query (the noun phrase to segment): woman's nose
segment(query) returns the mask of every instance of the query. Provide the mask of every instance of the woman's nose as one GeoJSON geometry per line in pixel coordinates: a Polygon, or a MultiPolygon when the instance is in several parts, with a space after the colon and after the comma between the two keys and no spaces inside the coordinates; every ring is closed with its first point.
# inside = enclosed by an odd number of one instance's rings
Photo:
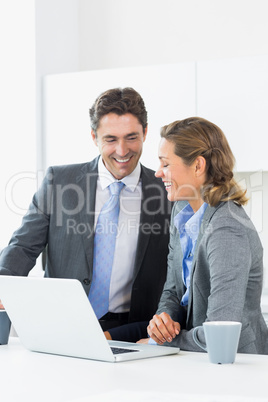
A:
{"type": "Polygon", "coordinates": [[[161,167],[160,167],[156,170],[155,175],[155,177],[159,178],[163,177],[163,172],[161,167]]]}

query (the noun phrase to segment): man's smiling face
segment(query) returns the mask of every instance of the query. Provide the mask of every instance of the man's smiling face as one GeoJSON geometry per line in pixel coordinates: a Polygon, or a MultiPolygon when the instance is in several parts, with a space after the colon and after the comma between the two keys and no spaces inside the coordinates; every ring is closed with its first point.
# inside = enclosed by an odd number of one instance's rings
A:
{"type": "Polygon", "coordinates": [[[114,177],[119,180],[128,175],[135,169],[142,153],[143,143],[146,137],[147,129],[143,133],[143,127],[135,116],[129,113],[122,115],[118,115],[114,113],[109,113],[101,118],[99,124],[96,135],[93,131],[90,132],[95,143],[98,148],[105,166],[114,177]]]}

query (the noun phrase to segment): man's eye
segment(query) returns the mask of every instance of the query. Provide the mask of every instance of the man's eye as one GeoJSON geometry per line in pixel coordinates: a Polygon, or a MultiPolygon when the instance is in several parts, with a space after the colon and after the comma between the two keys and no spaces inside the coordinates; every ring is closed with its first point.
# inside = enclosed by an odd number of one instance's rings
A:
{"type": "Polygon", "coordinates": [[[115,139],[107,139],[106,142],[109,143],[115,142],[115,139]]]}
{"type": "Polygon", "coordinates": [[[131,136],[133,137],[129,137],[128,140],[132,141],[137,139],[137,136],[131,136]]]}

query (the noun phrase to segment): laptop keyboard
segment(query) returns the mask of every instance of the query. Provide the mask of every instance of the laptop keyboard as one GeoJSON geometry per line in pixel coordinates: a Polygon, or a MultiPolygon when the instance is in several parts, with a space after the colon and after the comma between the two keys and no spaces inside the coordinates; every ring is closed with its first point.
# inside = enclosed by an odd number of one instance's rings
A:
{"type": "Polygon", "coordinates": [[[113,353],[114,354],[118,354],[132,352],[137,352],[140,350],[131,349],[121,348],[115,347],[111,347],[111,349],[113,353]]]}

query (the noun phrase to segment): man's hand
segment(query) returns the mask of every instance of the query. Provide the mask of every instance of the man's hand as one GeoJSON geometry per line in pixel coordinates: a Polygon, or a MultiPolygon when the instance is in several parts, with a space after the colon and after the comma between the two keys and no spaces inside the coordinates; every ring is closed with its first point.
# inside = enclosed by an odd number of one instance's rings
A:
{"type": "Polygon", "coordinates": [[[109,332],[108,331],[104,331],[104,334],[107,340],[112,340],[112,338],[109,332]]]}
{"type": "Polygon", "coordinates": [[[148,335],[156,342],[160,345],[166,342],[170,342],[179,334],[180,330],[180,324],[172,320],[168,313],[163,312],[159,315],[154,315],[147,328],[148,335]]]}
{"type": "Polygon", "coordinates": [[[149,340],[149,338],[145,338],[141,339],[135,343],[144,344],[148,344],[149,340]]]}
{"type": "Polygon", "coordinates": [[[0,299],[0,310],[5,309],[0,299]]]}

